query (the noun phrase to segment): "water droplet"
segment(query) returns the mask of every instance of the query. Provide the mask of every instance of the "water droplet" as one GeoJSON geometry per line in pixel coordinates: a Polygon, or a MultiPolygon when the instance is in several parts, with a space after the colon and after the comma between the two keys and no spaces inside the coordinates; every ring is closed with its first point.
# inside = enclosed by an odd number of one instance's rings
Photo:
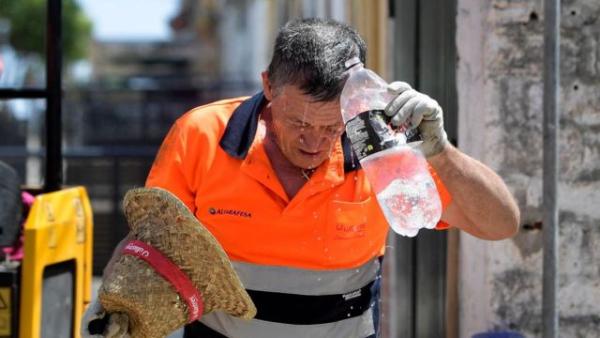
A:
{"type": "Polygon", "coordinates": [[[347,313],[347,317],[350,317],[352,315],[349,313],[347,313]]]}
{"type": "Polygon", "coordinates": [[[353,308],[353,306],[350,306],[351,311],[353,308]]]}

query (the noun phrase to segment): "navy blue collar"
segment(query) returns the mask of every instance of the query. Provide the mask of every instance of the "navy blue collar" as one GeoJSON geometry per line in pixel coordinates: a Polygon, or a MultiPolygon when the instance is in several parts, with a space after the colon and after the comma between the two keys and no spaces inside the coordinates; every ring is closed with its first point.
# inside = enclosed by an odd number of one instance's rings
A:
{"type": "MultiPolygon", "coordinates": [[[[262,91],[255,95],[240,104],[233,113],[227,125],[223,135],[220,141],[221,148],[231,156],[235,158],[242,159],[246,157],[255,137],[261,111],[267,101],[262,91]]],[[[360,168],[360,163],[352,150],[350,142],[345,133],[341,137],[344,159],[344,169],[346,173],[360,168]]]]}

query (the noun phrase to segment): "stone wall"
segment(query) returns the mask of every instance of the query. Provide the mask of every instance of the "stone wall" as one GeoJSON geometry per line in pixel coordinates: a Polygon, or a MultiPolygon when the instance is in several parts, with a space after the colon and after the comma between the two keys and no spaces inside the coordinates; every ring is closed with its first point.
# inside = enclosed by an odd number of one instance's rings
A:
{"type": "MultiPolygon", "coordinates": [[[[543,0],[458,0],[457,27],[457,43],[459,58],[457,82],[459,98],[459,148],[492,167],[506,180],[517,199],[522,212],[522,223],[531,225],[542,220],[542,156],[543,36],[543,0]]],[[[563,0],[561,21],[561,105],[559,206],[560,210],[559,293],[560,337],[598,337],[600,330],[600,0],[563,0]]],[[[542,232],[538,230],[522,230],[514,239],[496,242],[485,242],[461,233],[460,246],[460,337],[468,337],[477,332],[499,329],[512,329],[531,337],[541,337],[542,325],[541,304],[542,282],[542,232]]]]}

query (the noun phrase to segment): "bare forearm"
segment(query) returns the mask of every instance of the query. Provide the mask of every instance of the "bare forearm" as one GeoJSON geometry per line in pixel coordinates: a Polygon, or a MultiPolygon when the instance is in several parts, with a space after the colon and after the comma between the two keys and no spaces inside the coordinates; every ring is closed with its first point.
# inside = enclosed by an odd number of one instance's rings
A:
{"type": "Polygon", "coordinates": [[[468,156],[451,146],[447,146],[441,153],[431,157],[428,160],[442,180],[452,196],[451,211],[445,214],[449,223],[481,238],[495,240],[510,237],[517,231],[520,216],[519,211],[514,199],[501,178],[484,164],[468,156]]]}

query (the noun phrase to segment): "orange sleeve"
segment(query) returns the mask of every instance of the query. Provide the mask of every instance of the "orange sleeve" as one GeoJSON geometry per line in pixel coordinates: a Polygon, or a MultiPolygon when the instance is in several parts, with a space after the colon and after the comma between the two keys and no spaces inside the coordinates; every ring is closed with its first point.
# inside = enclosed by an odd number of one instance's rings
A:
{"type": "Polygon", "coordinates": [[[182,115],[174,124],[163,141],[146,180],[145,187],[157,187],[165,189],[177,196],[195,215],[196,211],[196,196],[207,174],[215,159],[219,146],[219,140],[233,111],[246,98],[242,97],[215,102],[202,106],[194,108],[182,115]]]}
{"type": "MultiPolygon", "coordinates": [[[[436,186],[442,206],[442,210],[445,210],[450,203],[451,203],[452,199],[451,195],[433,167],[429,166],[429,170],[432,177],[436,185],[436,186]]],[[[437,230],[447,229],[451,226],[443,221],[439,221],[436,227],[437,230]]]]}
{"type": "Polygon", "coordinates": [[[188,161],[186,152],[187,146],[187,135],[180,126],[180,122],[178,119],[172,127],[165,138],[157,154],[146,180],[146,187],[157,187],[165,189],[177,196],[190,210],[193,214],[195,211],[194,190],[185,161],[188,161]]]}

